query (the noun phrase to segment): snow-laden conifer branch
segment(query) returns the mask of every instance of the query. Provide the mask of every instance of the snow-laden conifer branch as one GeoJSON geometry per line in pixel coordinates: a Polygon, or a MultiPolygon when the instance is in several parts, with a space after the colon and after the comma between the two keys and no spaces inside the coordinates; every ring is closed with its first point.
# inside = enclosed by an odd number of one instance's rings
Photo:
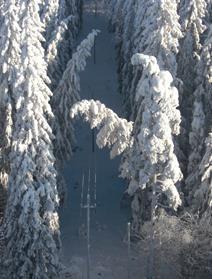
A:
{"type": "Polygon", "coordinates": [[[63,161],[66,159],[69,159],[72,152],[72,144],[74,141],[74,130],[69,115],[69,111],[70,107],[80,99],[79,93],[80,91],[80,78],[79,73],[85,69],[86,65],[86,61],[89,56],[91,56],[91,52],[95,41],[95,37],[98,35],[99,31],[94,29],[81,44],[77,48],[70,61],[68,62],[67,67],[59,84],[54,93],[52,100],[52,104],[55,117],[54,128],[54,133],[56,137],[55,142],[55,154],[57,158],[63,161]]]}
{"type": "Polygon", "coordinates": [[[111,159],[119,155],[127,148],[131,146],[132,142],[132,138],[133,122],[129,122],[125,119],[120,118],[114,112],[99,101],[89,100],[83,100],[75,104],[71,109],[70,113],[71,119],[79,115],[87,122],[89,122],[91,129],[95,128],[99,129],[96,142],[99,148],[103,148],[103,147],[107,146],[111,149],[110,153],[111,159]]]}

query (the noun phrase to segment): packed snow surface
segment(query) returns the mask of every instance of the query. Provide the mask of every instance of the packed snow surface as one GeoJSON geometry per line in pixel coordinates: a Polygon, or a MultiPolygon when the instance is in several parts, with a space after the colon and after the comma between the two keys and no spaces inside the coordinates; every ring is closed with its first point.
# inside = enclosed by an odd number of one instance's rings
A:
{"type": "MultiPolygon", "coordinates": [[[[64,169],[65,178],[68,190],[67,197],[64,205],[60,212],[63,262],[72,273],[74,279],[86,279],[86,256],[87,252],[86,233],[86,210],[80,208],[81,196],[81,184],[83,172],[85,175],[85,190],[87,186],[89,168],[91,168],[91,193],[93,193],[94,175],[95,167],[97,175],[97,206],[96,210],[92,210],[91,217],[91,279],[97,279],[101,278],[108,279],[128,279],[128,263],[126,233],[127,233],[127,224],[130,219],[130,210],[119,205],[123,194],[127,187],[126,182],[119,178],[119,171],[120,157],[110,161],[110,154],[108,148],[100,149],[92,144],[92,133],[89,125],[80,119],[75,122],[77,145],[74,153],[70,161],[66,165],[64,169]],[[95,149],[94,153],[91,151],[95,149]]],[[[94,2],[87,0],[84,7],[83,27],[79,38],[79,42],[86,37],[89,32],[93,29],[97,29],[101,31],[96,40],[96,45],[93,55],[88,61],[87,68],[81,75],[81,90],[80,95],[81,99],[91,99],[98,100],[108,108],[112,109],[119,117],[124,117],[122,110],[122,102],[121,97],[118,93],[118,83],[116,69],[117,71],[114,35],[108,32],[108,22],[104,14],[100,9],[95,16],[94,2]]],[[[130,265],[130,278],[137,279],[145,278],[148,251],[144,248],[139,251],[132,245],[130,265]]],[[[170,278],[170,270],[162,267],[162,272],[163,278],[170,278]]],[[[85,191],[84,202],[87,192],[85,191]]],[[[94,136],[96,139],[96,130],[94,136]]]]}
{"type": "MultiPolygon", "coordinates": [[[[85,174],[85,182],[87,182],[88,173],[88,169],[91,168],[91,182],[93,182],[94,176],[95,163],[96,161],[97,183],[97,209],[92,211],[91,218],[91,263],[92,267],[91,274],[91,279],[101,278],[116,279],[120,278],[127,279],[127,245],[125,240],[126,236],[127,224],[129,220],[129,214],[128,210],[120,207],[120,202],[124,191],[126,187],[125,182],[118,177],[119,173],[118,171],[120,159],[110,160],[110,154],[107,148],[100,150],[95,144],[95,153],[92,153],[92,133],[88,124],[79,119],[75,124],[77,144],[76,150],[71,159],[66,165],[64,170],[68,191],[65,203],[60,213],[62,245],[62,252],[65,265],[70,268],[73,274],[77,278],[86,278],[86,253],[87,249],[86,238],[86,211],[80,209],[81,183],[83,171],[85,174]]],[[[89,32],[93,29],[98,29],[101,31],[96,40],[96,47],[95,49],[96,61],[94,61],[94,56],[89,59],[85,72],[81,74],[81,90],[80,97],[83,99],[90,99],[99,100],[121,117],[123,112],[121,111],[122,103],[121,98],[118,93],[118,85],[116,72],[115,47],[114,36],[107,29],[107,19],[100,12],[95,16],[91,8],[85,2],[88,11],[84,13],[83,24],[83,28],[80,35],[79,42],[86,37],[89,32]]],[[[132,278],[141,279],[144,268],[137,255],[133,252],[132,267],[132,278]]]]}

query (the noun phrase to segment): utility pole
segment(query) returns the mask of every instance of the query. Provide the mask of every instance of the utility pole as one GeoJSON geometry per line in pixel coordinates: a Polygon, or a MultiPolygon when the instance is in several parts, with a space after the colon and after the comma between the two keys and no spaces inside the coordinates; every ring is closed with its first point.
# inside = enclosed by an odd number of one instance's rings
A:
{"type": "Polygon", "coordinates": [[[97,16],[98,7],[97,4],[97,0],[95,0],[95,16],[97,16]]]}
{"type": "Polygon", "coordinates": [[[94,129],[91,130],[92,142],[92,153],[95,153],[95,133],[94,129]]]}
{"type": "Polygon", "coordinates": [[[96,63],[96,38],[94,38],[94,43],[93,52],[94,62],[94,66],[96,63]]]}
{"type": "MultiPolygon", "coordinates": [[[[96,38],[94,38],[94,45],[93,49],[94,55],[94,66],[96,63],[96,38]]],[[[95,0],[95,15],[97,18],[98,10],[97,0],[95,0]]]]}
{"type": "Polygon", "coordinates": [[[147,278],[150,279],[154,279],[154,260],[155,254],[154,256],[155,250],[155,226],[156,216],[157,198],[156,187],[157,179],[157,175],[154,175],[153,180],[152,193],[151,212],[151,222],[150,241],[150,247],[149,256],[148,271],[147,278]]]}
{"type": "Polygon", "coordinates": [[[82,179],[82,184],[81,191],[80,206],[80,218],[82,218],[82,212],[83,206],[84,192],[84,187],[85,177],[83,172],[82,179]]]}
{"type": "MultiPolygon", "coordinates": [[[[96,200],[94,204],[91,203],[90,187],[91,185],[91,173],[89,168],[88,181],[87,199],[87,201],[85,205],[84,206],[82,202],[81,204],[81,208],[87,210],[87,279],[90,279],[90,268],[91,264],[90,249],[90,210],[96,208],[96,200]]],[[[83,196],[82,199],[83,201],[83,196]]]]}
{"type": "Polygon", "coordinates": [[[128,251],[128,279],[132,278],[131,277],[131,224],[132,223],[128,222],[127,227],[127,235],[128,251]]]}

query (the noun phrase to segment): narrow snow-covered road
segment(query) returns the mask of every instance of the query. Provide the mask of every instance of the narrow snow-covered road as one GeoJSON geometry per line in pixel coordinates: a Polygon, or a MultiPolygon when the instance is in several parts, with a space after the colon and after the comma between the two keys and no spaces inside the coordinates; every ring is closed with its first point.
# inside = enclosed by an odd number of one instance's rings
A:
{"type": "MultiPolygon", "coordinates": [[[[125,185],[124,181],[118,178],[119,159],[110,160],[108,150],[98,150],[95,145],[95,160],[92,151],[92,140],[91,131],[88,125],[79,120],[75,124],[77,142],[78,146],[71,160],[65,167],[65,177],[68,188],[68,195],[65,204],[60,213],[61,225],[62,249],[64,262],[67,267],[75,268],[76,278],[86,278],[86,235],[85,237],[86,213],[84,209],[81,216],[80,203],[81,185],[82,173],[85,172],[87,182],[88,169],[91,167],[92,178],[94,171],[94,161],[96,161],[97,175],[97,207],[96,212],[92,211],[91,220],[91,263],[92,267],[91,274],[92,279],[100,278],[111,279],[127,279],[127,246],[123,240],[126,233],[127,223],[129,219],[129,212],[120,208],[120,200],[125,189],[125,185]]],[[[81,98],[91,99],[90,98],[99,100],[118,114],[121,115],[122,104],[121,97],[118,93],[118,86],[116,69],[114,35],[108,32],[107,27],[108,25],[107,20],[101,12],[95,15],[90,6],[92,2],[87,0],[85,4],[83,23],[83,27],[79,39],[80,42],[93,29],[99,29],[101,32],[96,41],[96,64],[94,64],[94,56],[89,59],[86,70],[81,76],[81,98]]],[[[132,279],[142,278],[142,263],[139,265],[135,258],[132,262],[132,279]]]]}

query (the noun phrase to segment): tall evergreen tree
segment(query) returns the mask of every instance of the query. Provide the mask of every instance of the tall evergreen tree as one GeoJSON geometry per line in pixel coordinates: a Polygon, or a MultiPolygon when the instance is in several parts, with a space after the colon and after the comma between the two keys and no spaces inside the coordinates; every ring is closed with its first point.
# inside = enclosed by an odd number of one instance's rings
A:
{"type": "MultiPolygon", "coordinates": [[[[13,120],[13,97],[16,93],[16,88],[18,83],[19,75],[19,69],[21,64],[20,59],[20,34],[21,30],[18,24],[19,18],[18,19],[19,9],[16,5],[16,0],[11,0],[9,1],[5,1],[1,3],[1,11],[0,42],[0,136],[1,140],[0,147],[0,183],[1,193],[5,195],[6,200],[6,192],[8,181],[8,176],[10,172],[10,163],[9,156],[11,145],[12,138],[13,120]]],[[[4,204],[2,207],[6,204],[4,200],[4,204]]]]}
{"type": "MultiPolygon", "coordinates": [[[[206,26],[205,18],[207,13],[207,4],[205,0],[190,0],[186,1],[181,1],[179,9],[180,18],[180,22],[182,27],[183,37],[180,43],[180,52],[178,56],[178,76],[183,82],[183,86],[181,91],[180,102],[180,108],[182,116],[182,131],[181,135],[179,139],[180,146],[187,158],[188,158],[189,154],[189,133],[191,129],[192,117],[192,108],[194,104],[194,100],[193,93],[195,91],[196,85],[194,81],[196,77],[196,71],[195,69],[198,62],[201,51],[202,46],[202,42],[201,38],[207,27],[206,26]]],[[[185,175],[187,175],[187,171],[185,171],[185,175]]],[[[186,160],[186,165],[188,162],[186,160]]]]}
{"type": "Polygon", "coordinates": [[[72,55],[75,42],[81,23],[81,1],[71,0],[72,1],[62,0],[57,0],[52,1],[46,0],[48,3],[43,10],[41,18],[45,25],[45,31],[44,33],[46,42],[45,43],[46,56],[46,60],[48,64],[48,75],[51,80],[51,89],[55,90],[66,68],[67,64],[70,59],[72,55]]]}
{"type": "MultiPolygon", "coordinates": [[[[134,32],[133,36],[134,48],[133,53],[140,52],[147,54],[155,56],[161,69],[167,70],[171,73],[174,78],[176,78],[177,64],[176,60],[176,56],[179,50],[179,40],[182,36],[181,29],[179,22],[179,17],[177,13],[177,1],[172,1],[168,0],[162,1],[156,1],[150,0],[148,1],[144,1],[143,6],[139,3],[140,8],[137,9],[137,12],[135,17],[134,32]]],[[[135,67],[133,73],[133,79],[131,83],[130,94],[130,98],[135,97],[135,91],[138,81],[140,77],[141,69],[140,67],[135,67]]],[[[137,107],[136,106],[131,110],[135,110],[134,115],[136,115],[137,111],[137,107]]]]}
{"type": "Polygon", "coordinates": [[[15,105],[15,109],[12,150],[10,155],[11,165],[11,169],[9,182],[8,199],[6,214],[6,235],[7,243],[5,259],[6,259],[8,278],[43,278],[59,278],[59,268],[58,249],[60,244],[59,237],[59,230],[57,210],[58,202],[58,197],[56,183],[55,159],[53,155],[52,135],[52,131],[48,123],[47,119],[53,116],[51,110],[49,103],[51,92],[48,87],[47,66],[44,59],[44,50],[41,44],[43,38],[41,34],[43,30],[39,15],[39,7],[40,1],[30,0],[21,2],[19,15],[19,22],[21,30],[21,62],[22,66],[19,69],[19,78],[13,98],[15,105]]]}
{"type": "Polygon", "coordinates": [[[205,141],[206,147],[205,153],[199,165],[199,186],[194,195],[193,207],[196,212],[198,212],[203,219],[208,220],[209,223],[212,224],[212,133],[209,133],[209,134],[205,141]]]}
{"type": "Polygon", "coordinates": [[[155,187],[157,192],[165,194],[167,198],[168,205],[176,210],[181,203],[181,200],[175,184],[182,179],[182,174],[180,170],[178,161],[174,152],[173,135],[179,134],[180,128],[180,113],[177,109],[178,103],[178,93],[176,88],[171,85],[173,81],[171,74],[167,71],[161,71],[158,65],[155,57],[139,54],[135,54],[132,59],[133,66],[143,64],[143,74],[136,91],[136,99],[143,97],[141,113],[142,120],[139,129],[135,122],[134,130],[135,140],[133,148],[129,152],[127,160],[122,166],[122,175],[130,180],[128,191],[129,195],[134,196],[134,201],[131,208],[136,212],[135,214],[134,225],[136,232],[139,232],[140,226],[148,214],[144,210],[148,211],[148,205],[144,209],[144,204],[140,204],[139,200],[142,199],[143,194],[148,201],[149,192],[154,192],[151,187],[155,187]],[[156,178],[155,182],[152,181],[155,176],[156,178]]]}
{"type": "Polygon", "coordinates": [[[55,30],[52,34],[52,36],[48,43],[48,45],[46,49],[45,57],[48,65],[48,76],[50,77],[51,81],[51,90],[55,90],[62,76],[64,71],[64,67],[66,67],[65,63],[64,62],[70,58],[75,41],[78,30],[76,23],[76,18],[72,15],[68,16],[68,17],[61,21],[55,30]],[[67,32],[69,35],[69,39],[68,40],[64,39],[67,37],[67,32]],[[68,29],[71,28],[71,31],[68,29]]]}
{"type": "Polygon", "coordinates": [[[190,0],[186,1],[182,1],[180,4],[180,19],[184,36],[181,42],[181,50],[179,56],[178,62],[179,66],[178,67],[178,71],[179,77],[183,80],[186,92],[192,92],[194,89],[194,85],[193,80],[195,77],[195,67],[199,57],[201,49],[201,36],[206,29],[206,25],[205,24],[204,19],[206,15],[207,8],[207,4],[205,0],[190,0]]]}
{"type": "Polygon", "coordinates": [[[110,1],[108,5],[109,5],[111,13],[111,20],[112,26],[116,26],[115,31],[117,39],[119,70],[121,86],[121,91],[124,96],[124,101],[127,108],[128,114],[132,114],[132,119],[135,119],[137,112],[137,104],[134,100],[136,87],[141,75],[141,67],[130,67],[130,57],[137,52],[140,52],[157,57],[160,67],[170,71],[174,77],[176,77],[177,67],[176,56],[179,50],[179,40],[182,36],[181,29],[179,22],[179,17],[177,13],[178,1],[162,0],[158,1],[150,0],[146,1],[142,0],[135,0],[124,1],[120,0],[118,1],[110,1]]]}
{"type": "Polygon", "coordinates": [[[44,0],[40,2],[42,3],[40,15],[41,20],[45,27],[45,36],[47,43],[52,33],[57,26],[58,25],[59,15],[59,0],[44,0]]]}
{"type": "Polygon", "coordinates": [[[212,114],[211,110],[212,104],[211,98],[212,94],[212,70],[211,72],[212,64],[211,54],[212,48],[212,44],[211,40],[212,28],[210,27],[207,32],[204,44],[203,43],[202,49],[199,60],[195,69],[196,71],[196,80],[195,78],[196,89],[193,95],[194,100],[191,130],[189,134],[189,140],[190,148],[188,164],[187,172],[188,174],[186,181],[186,188],[188,196],[188,202],[192,204],[195,191],[199,188],[199,165],[203,157],[205,150],[205,146],[204,142],[206,137],[211,130],[212,124],[212,114]]]}

